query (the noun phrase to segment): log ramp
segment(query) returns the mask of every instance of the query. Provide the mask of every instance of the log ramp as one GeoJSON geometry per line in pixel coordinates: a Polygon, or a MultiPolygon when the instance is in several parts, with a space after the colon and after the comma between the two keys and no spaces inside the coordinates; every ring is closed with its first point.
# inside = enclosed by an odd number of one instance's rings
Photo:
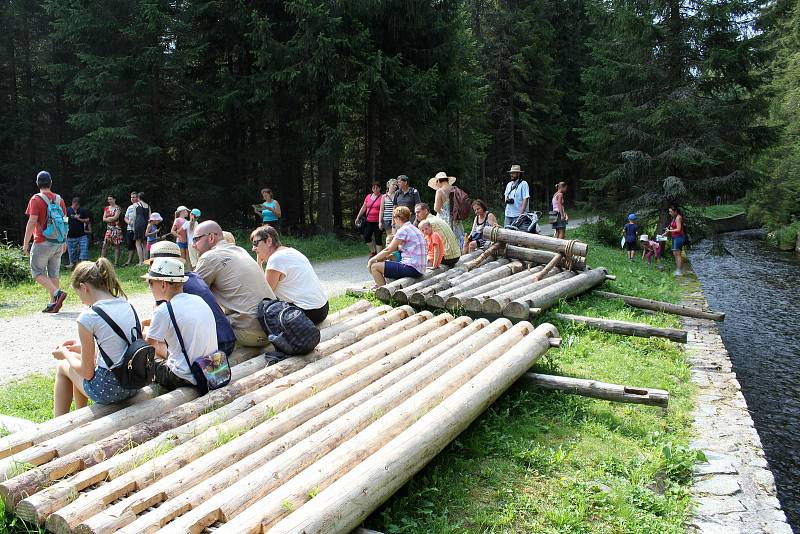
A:
{"type": "MultiPolygon", "coordinates": [[[[0,439],[3,455],[0,494],[8,511],[51,532],[201,532],[209,528],[224,532],[348,532],[427,463],[529,369],[550,347],[559,345],[553,325],[469,318],[414,310],[408,306],[371,308],[364,300],[330,317],[322,330],[323,341],[310,355],[289,358],[269,367],[251,351],[234,353],[236,379],[228,386],[200,398],[187,389],[161,394],[153,386],[127,403],[112,407],[95,405],[38,425],[34,431],[0,439]],[[374,493],[363,488],[381,488],[374,493]]],[[[512,264],[507,260],[483,272],[512,264]]]]}

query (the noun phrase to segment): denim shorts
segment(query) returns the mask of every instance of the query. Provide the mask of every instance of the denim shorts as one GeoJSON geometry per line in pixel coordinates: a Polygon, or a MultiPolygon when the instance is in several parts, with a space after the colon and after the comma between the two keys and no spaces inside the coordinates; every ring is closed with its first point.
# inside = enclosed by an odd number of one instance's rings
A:
{"type": "Polygon", "coordinates": [[[397,279],[408,277],[418,278],[422,276],[422,273],[418,272],[415,268],[403,263],[391,261],[386,261],[384,267],[384,274],[386,278],[397,279]]]}
{"type": "Polygon", "coordinates": [[[683,249],[683,248],[686,244],[686,238],[687,237],[683,236],[672,237],[672,250],[675,251],[679,251],[683,249]]]}
{"type": "Polygon", "coordinates": [[[84,380],[83,385],[84,391],[91,400],[99,404],[113,404],[121,402],[136,395],[139,390],[122,388],[113,372],[108,369],[101,367],[97,367],[94,375],[91,380],[84,380]]]}

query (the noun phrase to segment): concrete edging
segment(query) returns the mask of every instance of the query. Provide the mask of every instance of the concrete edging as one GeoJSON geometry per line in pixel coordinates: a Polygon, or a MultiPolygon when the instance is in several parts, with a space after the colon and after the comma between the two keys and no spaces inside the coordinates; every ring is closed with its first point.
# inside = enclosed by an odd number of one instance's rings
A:
{"type": "MultiPolygon", "coordinates": [[[[759,436],[749,412],[729,356],[714,321],[684,317],[682,321],[689,337],[685,346],[692,369],[692,381],[697,388],[696,405],[692,415],[695,438],[691,443],[692,447],[703,451],[709,462],[695,465],[695,479],[691,490],[696,507],[687,532],[707,534],[793,534],[778,499],[773,475],[767,463],[759,436]]],[[[692,273],[682,279],[683,293],[682,304],[707,309],[707,303],[699,283],[692,273]]]]}

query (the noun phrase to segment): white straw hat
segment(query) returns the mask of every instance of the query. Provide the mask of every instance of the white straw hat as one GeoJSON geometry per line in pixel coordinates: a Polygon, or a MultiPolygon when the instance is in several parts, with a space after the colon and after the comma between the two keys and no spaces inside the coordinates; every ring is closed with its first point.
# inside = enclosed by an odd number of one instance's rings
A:
{"type": "Polygon", "coordinates": [[[150,258],[144,261],[147,265],[151,264],[155,259],[164,257],[169,258],[176,258],[182,261],[180,249],[176,243],[168,240],[164,240],[153,244],[150,251],[150,258]]]}
{"type": "Polygon", "coordinates": [[[147,274],[141,277],[148,280],[154,280],[170,282],[177,282],[184,283],[189,279],[184,273],[184,265],[182,260],[176,258],[160,257],[154,259],[147,274]]]}
{"type": "Polygon", "coordinates": [[[456,181],[456,177],[449,176],[444,172],[440,171],[432,178],[428,182],[428,186],[433,189],[438,189],[439,187],[440,180],[444,180],[446,179],[451,186],[456,181]]]}

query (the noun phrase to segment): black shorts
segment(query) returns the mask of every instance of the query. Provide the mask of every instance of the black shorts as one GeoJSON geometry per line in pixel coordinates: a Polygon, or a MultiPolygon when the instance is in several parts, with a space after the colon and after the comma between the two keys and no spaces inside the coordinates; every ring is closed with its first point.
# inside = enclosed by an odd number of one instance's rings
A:
{"type": "Polygon", "coordinates": [[[310,310],[302,309],[301,310],[315,325],[321,323],[327,318],[329,310],[329,303],[326,301],[325,305],[319,308],[310,310]]]}
{"type": "Polygon", "coordinates": [[[375,242],[377,246],[382,247],[383,245],[382,231],[379,228],[379,222],[373,222],[365,221],[363,227],[363,234],[365,243],[370,243],[374,237],[375,242]]]}
{"type": "Polygon", "coordinates": [[[638,246],[637,241],[633,240],[635,241],[625,241],[624,248],[627,251],[634,251],[638,250],[638,246]]]}
{"type": "Polygon", "coordinates": [[[195,387],[195,385],[188,381],[174,374],[170,368],[167,365],[165,359],[156,358],[155,361],[154,371],[155,371],[154,381],[169,391],[182,387],[195,387]]]}
{"type": "Polygon", "coordinates": [[[132,230],[127,230],[125,237],[126,245],[128,250],[132,251],[136,249],[136,245],[135,232],[132,230]]]}
{"type": "Polygon", "coordinates": [[[455,266],[459,259],[457,256],[456,258],[446,259],[441,260],[441,264],[446,266],[451,267],[455,266]]]}

